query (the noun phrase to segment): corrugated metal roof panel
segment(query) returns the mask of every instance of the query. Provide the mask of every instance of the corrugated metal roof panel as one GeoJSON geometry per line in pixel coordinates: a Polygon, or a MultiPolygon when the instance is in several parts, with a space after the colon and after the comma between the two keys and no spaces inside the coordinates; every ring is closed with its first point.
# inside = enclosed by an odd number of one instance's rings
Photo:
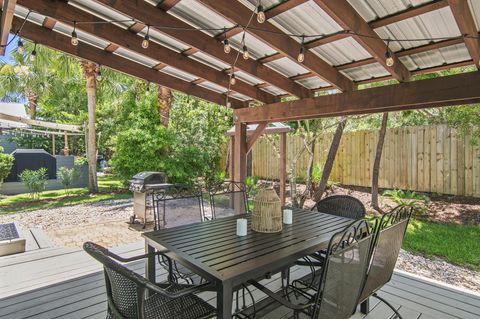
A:
{"type": "Polygon", "coordinates": [[[376,78],[391,75],[380,63],[375,63],[367,65],[358,67],[339,71],[344,74],[349,78],[356,81],[366,80],[372,78],[376,78]]]}
{"type": "Polygon", "coordinates": [[[459,62],[465,61],[471,59],[468,50],[464,44],[460,44],[439,49],[416,54],[408,56],[402,57],[400,59],[406,66],[410,70],[414,70],[421,69],[459,62]]]}
{"type": "MultiPolygon", "coordinates": [[[[462,35],[461,34],[451,11],[449,7],[445,7],[431,12],[395,23],[375,30],[381,38],[392,38],[401,40],[410,39],[441,38],[448,38],[462,35]]],[[[430,40],[423,40],[419,41],[410,41],[394,42],[390,43],[390,48],[394,51],[416,47],[422,45],[428,44],[430,40]]]]}
{"type": "Polygon", "coordinates": [[[206,65],[218,70],[222,70],[226,69],[230,67],[230,65],[222,61],[202,52],[198,52],[194,54],[189,56],[191,58],[206,65]]]}
{"type": "Polygon", "coordinates": [[[355,61],[361,60],[372,57],[371,56],[368,51],[365,50],[356,40],[350,37],[336,41],[317,47],[311,49],[311,51],[330,64],[335,66],[355,61]]]}
{"type": "Polygon", "coordinates": [[[297,63],[293,62],[290,58],[286,57],[279,59],[265,64],[265,65],[286,76],[289,77],[308,73],[309,71],[297,63]]]}
{"type": "MultiPolygon", "coordinates": [[[[245,43],[248,49],[250,56],[255,59],[259,59],[259,58],[277,53],[277,51],[254,36],[247,32],[245,34],[245,43]]],[[[234,49],[242,51],[241,50],[243,46],[241,45],[244,32],[237,34],[229,39],[230,43],[234,49]]],[[[238,57],[241,58],[243,57],[238,57]]]]}
{"type": "Polygon", "coordinates": [[[407,9],[411,7],[417,6],[423,3],[431,2],[433,0],[347,0],[357,11],[365,20],[369,22],[385,16],[393,14],[407,9]]]}
{"type": "MultiPolygon", "coordinates": [[[[101,49],[103,49],[111,43],[95,36],[77,29],[76,31],[77,33],[78,40],[86,43],[101,49]]],[[[73,30],[73,27],[65,24],[61,22],[57,22],[54,27],[53,30],[55,31],[63,34],[70,37],[73,30]]]]}
{"type": "MultiPolygon", "coordinates": [[[[28,20],[38,25],[43,25],[43,22],[46,16],[39,14],[35,12],[31,12],[28,16],[28,20]]],[[[28,9],[22,6],[18,5],[16,5],[15,10],[15,15],[20,17],[24,20],[29,11],[28,9]]]]}
{"type": "Polygon", "coordinates": [[[251,100],[251,98],[242,94],[235,92],[234,92],[229,95],[232,97],[243,101],[247,101],[251,100]]]}
{"type": "Polygon", "coordinates": [[[476,24],[477,29],[480,33],[480,1],[478,0],[468,0],[469,6],[470,8],[476,24]]]}
{"type": "Polygon", "coordinates": [[[273,95],[283,95],[288,94],[287,92],[280,89],[274,86],[267,86],[269,87],[261,88],[261,90],[262,90],[273,95]]]}
{"type": "Polygon", "coordinates": [[[178,78],[186,81],[190,82],[199,78],[189,73],[170,66],[166,66],[159,71],[178,78]]]}
{"type": "MultiPolygon", "coordinates": [[[[187,45],[182,42],[175,39],[169,36],[165,35],[165,34],[154,29],[150,29],[149,34],[151,41],[155,42],[172,50],[177,52],[181,52],[189,48],[191,47],[187,45]]],[[[147,31],[147,26],[138,33],[139,36],[143,38],[145,35],[147,31]]]]}
{"type": "MultiPolygon", "coordinates": [[[[319,36],[309,37],[304,40],[309,41],[318,38],[322,35],[334,33],[343,30],[341,26],[336,23],[331,17],[316,4],[311,0],[284,12],[268,21],[285,32],[301,35],[301,34],[318,35],[319,36]]],[[[301,43],[302,39],[297,37],[292,38],[301,43]]]]}
{"type": "Polygon", "coordinates": [[[245,72],[241,71],[237,71],[236,73],[235,71],[235,76],[239,79],[251,85],[255,85],[265,82],[245,72]]]}
{"type": "Polygon", "coordinates": [[[225,93],[229,90],[215,83],[207,81],[206,81],[199,84],[198,85],[207,89],[220,93],[225,93]]]}
{"type": "Polygon", "coordinates": [[[70,0],[68,3],[71,5],[81,9],[90,13],[105,20],[120,21],[113,23],[125,29],[126,29],[135,23],[131,18],[97,2],[92,0],[70,0]]]}
{"type": "MultiPolygon", "coordinates": [[[[235,25],[229,21],[216,12],[211,10],[197,1],[195,0],[181,0],[171,9],[167,12],[189,24],[198,28],[207,28],[214,29],[229,28],[235,25]]],[[[212,36],[221,32],[217,30],[206,30],[202,31],[212,36]]]]}
{"type": "Polygon", "coordinates": [[[323,80],[318,77],[310,77],[305,79],[295,81],[297,82],[309,89],[316,89],[322,87],[327,87],[331,85],[327,82],[323,80]]]}
{"type": "Polygon", "coordinates": [[[132,50],[126,49],[122,47],[119,47],[118,49],[113,52],[113,54],[118,55],[122,57],[133,61],[146,66],[148,67],[152,67],[158,64],[160,62],[158,61],[142,55],[132,50]]]}

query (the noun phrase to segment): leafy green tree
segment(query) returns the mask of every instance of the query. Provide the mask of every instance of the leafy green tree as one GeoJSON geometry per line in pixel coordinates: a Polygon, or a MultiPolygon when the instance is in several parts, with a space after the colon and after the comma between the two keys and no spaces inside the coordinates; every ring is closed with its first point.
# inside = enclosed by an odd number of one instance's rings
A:
{"type": "Polygon", "coordinates": [[[13,156],[9,154],[5,154],[4,151],[3,147],[0,146],[0,188],[5,178],[9,175],[11,168],[13,164],[14,158],[13,156]]]}

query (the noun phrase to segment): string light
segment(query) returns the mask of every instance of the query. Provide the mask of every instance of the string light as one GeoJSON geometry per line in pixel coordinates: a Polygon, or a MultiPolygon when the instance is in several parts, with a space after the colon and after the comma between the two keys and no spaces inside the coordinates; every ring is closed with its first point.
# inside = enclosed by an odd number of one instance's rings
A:
{"type": "Polygon", "coordinates": [[[230,79],[230,83],[231,85],[235,85],[236,83],[236,78],[234,73],[232,73],[230,79]]]}
{"type": "Polygon", "coordinates": [[[17,51],[18,53],[23,55],[25,51],[25,47],[20,37],[17,43],[17,51]]]}
{"type": "Polygon", "coordinates": [[[71,44],[74,46],[78,46],[79,42],[76,31],[76,21],[74,21],[73,24],[73,30],[71,34],[71,44]]]}
{"type": "Polygon", "coordinates": [[[150,27],[148,24],[147,29],[147,31],[145,36],[143,40],[141,46],[143,47],[141,48],[147,49],[149,46],[149,42],[150,38],[149,33],[150,27]]]}
{"type": "Polygon", "coordinates": [[[101,66],[99,64],[98,69],[97,75],[96,77],[97,81],[101,81],[102,79],[101,68],[100,70],[101,66]]]}
{"type": "Polygon", "coordinates": [[[387,50],[385,54],[385,58],[386,58],[385,62],[388,67],[392,67],[394,64],[394,60],[390,51],[389,47],[389,43],[387,40],[387,50]]]}
{"type": "Polygon", "coordinates": [[[304,36],[302,36],[302,43],[299,54],[298,53],[297,61],[301,63],[303,63],[305,59],[305,51],[304,40],[304,36]]]}
{"type": "Polygon", "coordinates": [[[146,92],[149,93],[150,91],[150,81],[147,81],[147,83],[146,92]]]}
{"type": "Polygon", "coordinates": [[[36,51],[36,45],[37,45],[35,42],[34,47],[34,48],[32,52],[31,53],[29,58],[31,62],[34,62],[36,59],[37,52],[36,51]]]}
{"type": "Polygon", "coordinates": [[[229,54],[231,51],[231,46],[227,38],[226,37],[223,41],[224,48],[224,52],[227,54],[229,54]]]}
{"type": "Polygon", "coordinates": [[[262,24],[263,23],[266,21],[266,18],[263,6],[262,7],[261,2],[259,2],[259,4],[257,8],[257,19],[258,23],[262,24]]]}
{"type": "Polygon", "coordinates": [[[248,49],[246,45],[243,45],[243,59],[248,60],[250,56],[248,49]]]}
{"type": "Polygon", "coordinates": [[[231,102],[227,100],[226,105],[226,106],[230,108],[231,106],[231,102]]]}

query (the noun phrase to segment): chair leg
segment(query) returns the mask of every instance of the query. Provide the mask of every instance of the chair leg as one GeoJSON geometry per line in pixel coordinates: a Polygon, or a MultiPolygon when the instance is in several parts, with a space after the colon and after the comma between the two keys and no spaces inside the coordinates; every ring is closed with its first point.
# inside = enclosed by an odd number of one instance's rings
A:
{"type": "Polygon", "coordinates": [[[392,310],[393,310],[397,318],[402,319],[403,319],[401,315],[399,313],[392,305],[383,298],[379,296],[375,293],[372,296],[378,299],[387,305],[392,310]]]}

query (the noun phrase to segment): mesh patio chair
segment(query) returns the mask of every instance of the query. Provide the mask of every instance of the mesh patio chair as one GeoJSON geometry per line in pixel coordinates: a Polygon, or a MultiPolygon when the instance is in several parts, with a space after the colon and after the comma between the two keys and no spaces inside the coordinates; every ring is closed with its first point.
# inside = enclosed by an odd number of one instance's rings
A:
{"type": "Polygon", "coordinates": [[[173,283],[156,284],[130,270],[118,262],[128,262],[145,258],[149,255],[143,255],[130,258],[123,258],[112,253],[100,245],[87,241],[83,246],[84,250],[99,262],[103,264],[107,296],[107,319],[119,318],[124,319],[148,319],[152,318],[161,319],[181,318],[185,319],[204,318],[210,318],[215,316],[215,308],[195,295],[209,287],[207,283],[198,286],[184,285],[173,283]]]}
{"type": "MultiPolygon", "coordinates": [[[[158,230],[163,229],[166,225],[166,214],[177,211],[180,215],[197,210],[200,221],[204,221],[204,206],[201,188],[195,186],[174,184],[161,191],[152,193],[152,200],[154,212],[154,230],[158,230]]],[[[169,272],[169,280],[173,282],[185,281],[192,284],[196,282],[201,282],[202,280],[199,276],[182,265],[162,254],[158,256],[158,261],[161,266],[169,272]]]]}
{"type": "Polygon", "coordinates": [[[248,206],[246,192],[246,187],[244,183],[227,180],[226,181],[219,183],[213,185],[207,188],[208,196],[208,200],[210,204],[210,216],[205,216],[205,218],[210,219],[216,219],[218,214],[222,216],[232,215],[235,213],[234,208],[234,197],[238,196],[240,201],[239,203],[241,206],[243,214],[248,212],[248,206]]]}
{"type": "Polygon", "coordinates": [[[392,276],[399,254],[412,211],[410,208],[402,207],[397,207],[390,212],[382,216],[378,224],[374,240],[371,251],[371,261],[367,272],[364,286],[358,302],[366,301],[368,297],[372,296],[382,301],[394,311],[398,318],[402,318],[395,308],[384,299],[378,296],[376,292],[389,282],[392,276]]]}
{"type": "Polygon", "coordinates": [[[311,209],[317,208],[318,212],[349,218],[356,220],[364,218],[366,214],[366,209],[361,201],[351,196],[345,195],[333,195],[325,198],[316,203],[316,205],[311,209]]]}
{"type": "Polygon", "coordinates": [[[370,227],[366,221],[362,220],[354,222],[343,230],[333,235],[329,243],[324,266],[322,270],[320,279],[315,290],[308,291],[291,286],[281,296],[255,281],[248,282],[281,304],[293,310],[295,319],[302,313],[310,318],[341,319],[347,319],[354,313],[363,284],[369,261],[369,252],[371,248],[372,236],[369,232],[370,227]],[[292,290],[294,296],[301,296],[305,302],[293,302],[288,290],[292,290]]]}

